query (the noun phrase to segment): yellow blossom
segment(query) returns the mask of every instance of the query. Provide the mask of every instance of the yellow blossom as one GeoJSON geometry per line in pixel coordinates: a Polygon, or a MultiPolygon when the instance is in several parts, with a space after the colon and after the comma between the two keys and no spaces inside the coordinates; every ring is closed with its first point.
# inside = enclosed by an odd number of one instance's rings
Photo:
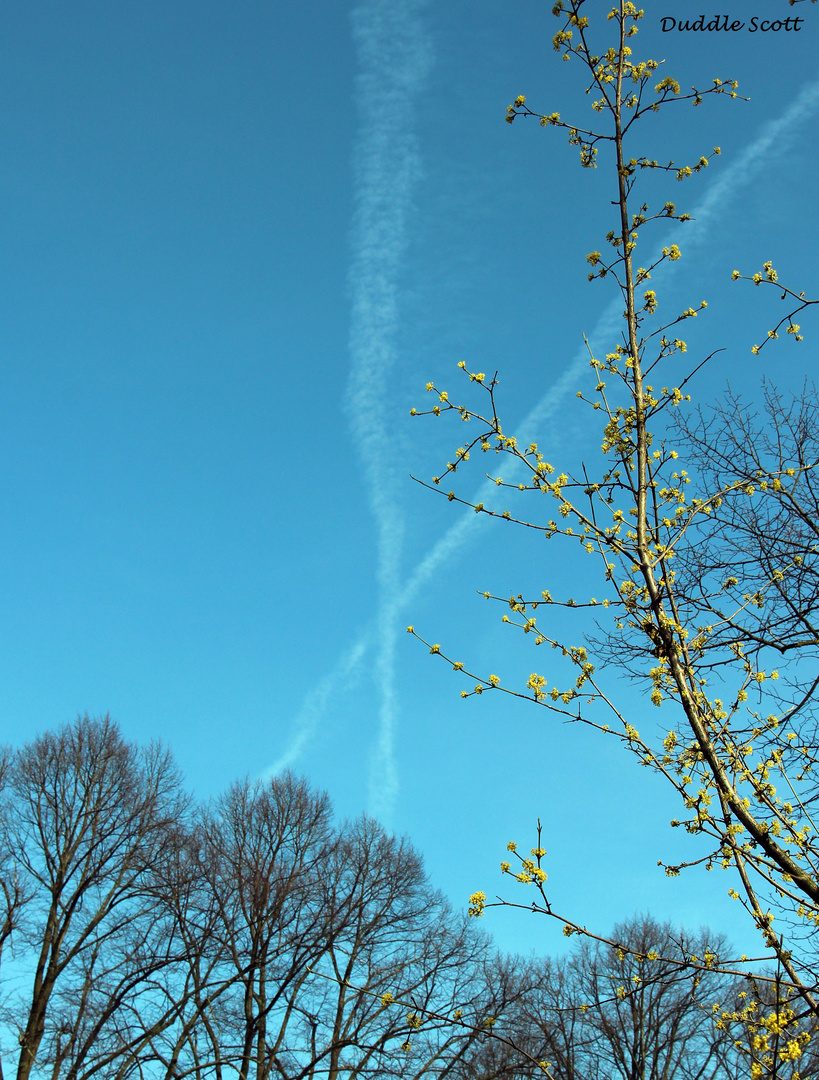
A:
{"type": "Polygon", "coordinates": [[[482,891],[477,891],[469,896],[469,909],[468,914],[472,917],[482,917],[486,902],[486,894],[482,891]]]}

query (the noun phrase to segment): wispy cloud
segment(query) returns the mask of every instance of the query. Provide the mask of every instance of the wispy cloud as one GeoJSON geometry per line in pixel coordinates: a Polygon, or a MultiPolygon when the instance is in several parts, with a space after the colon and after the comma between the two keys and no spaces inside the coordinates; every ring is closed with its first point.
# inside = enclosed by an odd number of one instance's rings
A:
{"type": "MultiPolygon", "coordinates": [[[[333,686],[337,691],[354,680],[371,648],[376,650],[374,668],[381,699],[379,725],[370,768],[370,809],[384,820],[391,818],[399,786],[394,753],[395,713],[395,649],[405,611],[447,560],[460,551],[482,521],[470,509],[459,516],[406,576],[401,575],[401,551],[404,523],[389,460],[382,452],[388,432],[387,390],[400,316],[397,299],[399,269],[407,244],[407,225],[414,183],[420,172],[420,161],[412,127],[412,102],[429,69],[431,49],[421,15],[426,2],[408,3],[400,10],[382,0],[369,0],[353,12],[354,31],[360,59],[358,91],[361,124],[356,163],[356,212],[352,269],[353,313],[350,343],[352,362],[349,399],[354,434],[359,443],[378,529],[379,613],[308,698],[295,724],[295,735],[287,753],[266,772],[270,775],[295,762],[315,732],[333,686]]],[[[784,113],[764,125],[758,135],[709,187],[702,201],[691,211],[695,221],[685,228],[686,253],[708,239],[710,224],[738,190],[755,179],[773,149],[780,150],[797,136],[800,127],[819,110],[819,80],[808,83],[784,113]]],[[[563,373],[515,427],[519,442],[528,442],[557,412],[588,366],[588,350],[581,345],[563,373]]],[[[622,329],[622,298],[614,299],[587,334],[593,350],[616,344],[622,329]]],[[[472,501],[485,501],[496,485],[484,480],[472,501]]]]}

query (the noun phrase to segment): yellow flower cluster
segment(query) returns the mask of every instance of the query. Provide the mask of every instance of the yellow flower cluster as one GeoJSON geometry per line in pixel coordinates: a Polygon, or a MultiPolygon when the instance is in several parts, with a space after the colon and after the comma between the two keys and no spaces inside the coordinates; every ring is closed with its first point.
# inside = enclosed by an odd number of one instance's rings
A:
{"type": "Polygon", "coordinates": [[[468,915],[471,917],[482,917],[484,912],[487,897],[484,891],[478,891],[469,896],[469,904],[468,915]]]}

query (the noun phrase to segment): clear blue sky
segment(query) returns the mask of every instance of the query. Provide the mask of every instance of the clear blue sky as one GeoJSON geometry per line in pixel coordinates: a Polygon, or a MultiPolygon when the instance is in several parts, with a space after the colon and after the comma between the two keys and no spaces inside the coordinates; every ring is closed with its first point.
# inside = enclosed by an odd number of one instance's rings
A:
{"type": "MultiPolygon", "coordinates": [[[[475,590],[507,594],[572,579],[567,554],[432,497],[408,478],[436,474],[460,441],[456,424],[409,419],[429,379],[457,394],[457,362],[498,375],[505,428],[541,442],[554,464],[592,463],[599,440],[574,392],[584,384],[582,333],[603,351],[612,338],[607,283],[586,284],[585,256],[612,226],[610,174],[583,172],[561,133],[502,118],[519,92],[538,110],[587,115],[579,76],[552,51],[550,5],[539,2],[364,0],[358,3],[250,1],[14,2],[3,6],[0,130],[0,725],[12,743],[85,713],[111,712],[131,739],[166,739],[198,796],[214,794],[236,778],[290,765],[330,792],[342,816],[368,809],[418,845],[434,880],[461,906],[475,888],[494,894],[507,839],[533,844],[535,818],[543,819],[552,894],[561,910],[599,930],[638,910],[694,926],[707,922],[749,951],[754,946],[718,872],[667,880],[655,863],[690,857],[695,848],[667,825],[677,806],[660,782],[599,738],[497,694],[460,701],[461,681],[404,632],[408,622],[459,659],[511,682],[534,669],[532,655],[475,590]]],[[[729,382],[753,399],[766,369],[782,388],[797,387],[812,366],[819,326],[751,357],[776,298],[729,279],[772,258],[784,281],[819,294],[811,236],[816,236],[819,8],[777,0],[727,0],[719,9],[737,18],[802,15],[799,33],[661,33],[659,18],[695,10],[681,0],[647,4],[637,51],[662,59],[684,86],[737,77],[749,103],[716,99],[645,124],[645,154],[688,161],[720,144],[723,154],[698,178],[660,194],[701,215],[678,240],[685,255],[657,293],[670,306],[710,301],[689,350],[725,347],[693,389],[707,403],[729,382]]],[[[559,948],[563,940],[543,922],[493,910],[484,923],[505,948],[559,948]]],[[[635,696],[636,727],[650,731],[661,717],[635,696]]],[[[480,464],[462,479],[467,496],[479,489],[480,464]]]]}

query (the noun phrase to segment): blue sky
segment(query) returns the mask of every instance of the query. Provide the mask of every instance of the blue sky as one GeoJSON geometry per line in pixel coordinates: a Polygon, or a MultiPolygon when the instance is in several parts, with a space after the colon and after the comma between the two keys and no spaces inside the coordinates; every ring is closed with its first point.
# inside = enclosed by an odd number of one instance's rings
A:
{"type": "MultiPolygon", "coordinates": [[[[497,872],[509,838],[530,847],[538,815],[543,820],[551,894],[563,912],[599,930],[636,911],[725,931],[746,952],[755,947],[719,873],[667,880],[655,864],[690,857],[695,848],[666,825],[677,807],[661,783],[597,737],[497,694],[460,701],[461,682],[404,631],[408,623],[472,667],[515,681],[534,668],[532,655],[475,590],[507,594],[573,579],[569,553],[461,511],[411,482],[437,473],[460,441],[456,425],[408,417],[429,379],[458,395],[457,362],[498,375],[505,428],[542,444],[553,464],[592,463],[599,440],[574,392],[584,384],[582,333],[602,351],[617,330],[607,283],[586,284],[585,256],[612,226],[610,175],[583,171],[560,133],[502,117],[519,92],[538,110],[586,116],[580,77],[552,53],[549,4],[364,0],[359,3],[195,2],[58,3],[8,3],[3,11],[0,130],[0,501],[0,722],[4,739],[15,743],[82,713],[110,712],[134,740],[166,739],[198,796],[287,764],[329,790],[340,815],[374,812],[423,851],[433,880],[461,905],[475,888],[515,897],[497,872]]],[[[772,259],[783,281],[817,295],[813,249],[819,85],[815,73],[819,10],[802,3],[800,33],[661,33],[660,17],[694,11],[683,0],[648,5],[637,44],[686,86],[735,77],[750,103],[715,99],[644,124],[644,153],[688,161],[720,144],[723,155],[690,183],[648,191],[697,214],[697,223],[664,238],[684,248],[676,273],[656,285],[661,304],[709,303],[688,351],[725,349],[698,378],[693,393],[707,403],[729,383],[752,400],[766,371],[782,389],[798,387],[814,362],[815,333],[750,356],[776,300],[729,278],[772,259]]],[[[563,939],[542,920],[491,910],[484,923],[505,948],[562,949],[563,939]]],[[[794,15],[784,0],[756,0],[759,17],[794,15]]],[[[630,707],[648,732],[661,718],[637,696],[630,707]]],[[[726,0],[719,11],[748,19],[749,0],[726,0]]],[[[467,497],[480,488],[479,462],[462,480],[467,497]]]]}

